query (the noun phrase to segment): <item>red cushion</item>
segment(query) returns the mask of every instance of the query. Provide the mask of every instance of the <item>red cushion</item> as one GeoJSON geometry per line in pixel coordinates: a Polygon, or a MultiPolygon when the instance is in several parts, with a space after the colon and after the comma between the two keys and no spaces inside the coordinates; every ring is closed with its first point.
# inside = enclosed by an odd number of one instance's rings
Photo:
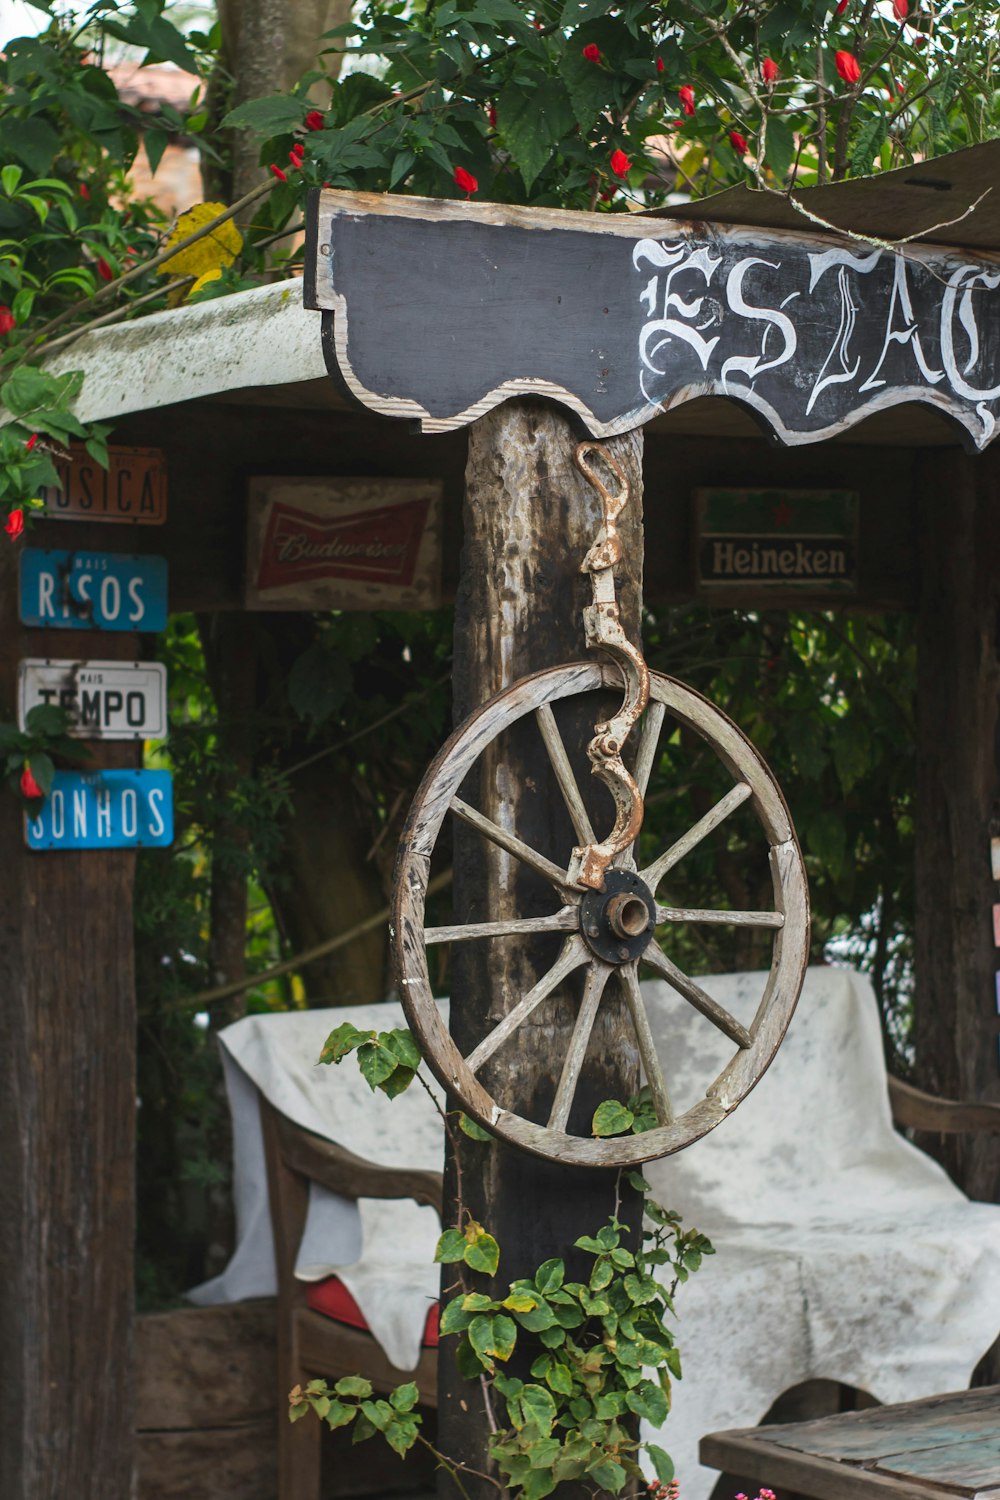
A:
{"type": "MultiPolygon", "coordinates": [[[[359,1307],[347,1287],[334,1275],[323,1280],[309,1284],[306,1293],[307,1306],[319,1313],[341,1323],[368,1332],[368,1325],[359,1307]]],[[[424,1347],[437,1347],[439,1340],[439,1305],[435,1303],[429,1307],[425,1327],[423,1341],[424,1347]]]]}

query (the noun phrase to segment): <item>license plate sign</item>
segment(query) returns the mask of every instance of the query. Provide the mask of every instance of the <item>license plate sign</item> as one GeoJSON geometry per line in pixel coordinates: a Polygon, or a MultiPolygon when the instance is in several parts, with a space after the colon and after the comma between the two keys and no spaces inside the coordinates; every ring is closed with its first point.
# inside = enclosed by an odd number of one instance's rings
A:
{"type": "Polygon", "coordinates": [[[18,725],[24,731],[29,711],[38,705],[49,704],[64,709],[68,720],[67,734],[75,738],[105,740],[139,740],[164,738],[166,731],[166,668],[163,664],[39,659],[22,659],[19,664],[18,725]]]}
{"type": "Polygon", "coordinates": [[[39,492],[46,505],[46,518],[156,525],[165,522],[167,511],[167,472],[164,452],[158,449],[110,444],[108,450],[108,465],[106,469],[89,457],[83,444],[69,445],[68,458],[55,460],[62,487],[43,487],[39,492]]]}
{"type": "Polygon", "coordinates": [[[172,776],[168,771],[146,770],[110,770],[88,773],[56,771],[52,789],[36,818],[25,817],[26,841],[29,849],[38,851],[169,846],[173,838],[172,776]]]}
{"type": "Polygon", "coordinates": [[[167,622],[167,561],[161,556],[29,548],[21,552],[19,582],[20,619],[25,625],[60,629],[153,632],[164,630],[167,622]]]}

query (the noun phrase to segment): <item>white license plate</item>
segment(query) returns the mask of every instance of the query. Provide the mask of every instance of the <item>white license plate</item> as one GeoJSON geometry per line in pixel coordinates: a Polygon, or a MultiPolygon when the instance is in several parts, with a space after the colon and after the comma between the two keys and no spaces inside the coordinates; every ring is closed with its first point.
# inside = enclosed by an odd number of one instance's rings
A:
{"type": "Polygon", "coordinates": [[[69,722],[67,734],[80,739],[139,740],[162,738],[166,735],[166,668],[163,664],[39,659],[22,659],[19,664],[18,725],[25,730],[28,712],[37,705],[47,703],[65,709],[69,722]]]}

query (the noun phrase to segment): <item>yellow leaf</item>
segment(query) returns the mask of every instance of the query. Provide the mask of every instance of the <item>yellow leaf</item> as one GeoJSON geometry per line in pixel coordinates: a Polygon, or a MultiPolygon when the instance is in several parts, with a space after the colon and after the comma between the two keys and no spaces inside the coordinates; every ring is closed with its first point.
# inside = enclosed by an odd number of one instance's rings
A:
{"type": "MultiPolygon", "coordinates": [[[[207,273],[232,264],[242,248],[243,239],[232,220],[227,220],[204,237],[172,256],[159,267],[159,274],[172,277],[191,275],[201,278],[207,273]]],[[[226,204],[206,202],[194,206],[179,217],[163,248],[168,249],[202,228],[225,211],[226,204]]]]}

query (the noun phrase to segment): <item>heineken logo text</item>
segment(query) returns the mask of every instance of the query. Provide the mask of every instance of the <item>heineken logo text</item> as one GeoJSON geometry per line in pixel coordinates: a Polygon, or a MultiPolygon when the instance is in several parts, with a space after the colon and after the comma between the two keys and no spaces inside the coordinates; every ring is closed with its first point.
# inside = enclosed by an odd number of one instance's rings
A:
{"type": "Polygon", "coordinates": [[[825,580],[835,578],[846,579],[853,571],[853,550],[846,545],[828,540],[784,538],[777,544],[749,541],[745,536],[729,539],[715,539],[703,545],[702,578],[706,581],[723,581],[747,577],[761,583],[818,578],[825,580]]]}

